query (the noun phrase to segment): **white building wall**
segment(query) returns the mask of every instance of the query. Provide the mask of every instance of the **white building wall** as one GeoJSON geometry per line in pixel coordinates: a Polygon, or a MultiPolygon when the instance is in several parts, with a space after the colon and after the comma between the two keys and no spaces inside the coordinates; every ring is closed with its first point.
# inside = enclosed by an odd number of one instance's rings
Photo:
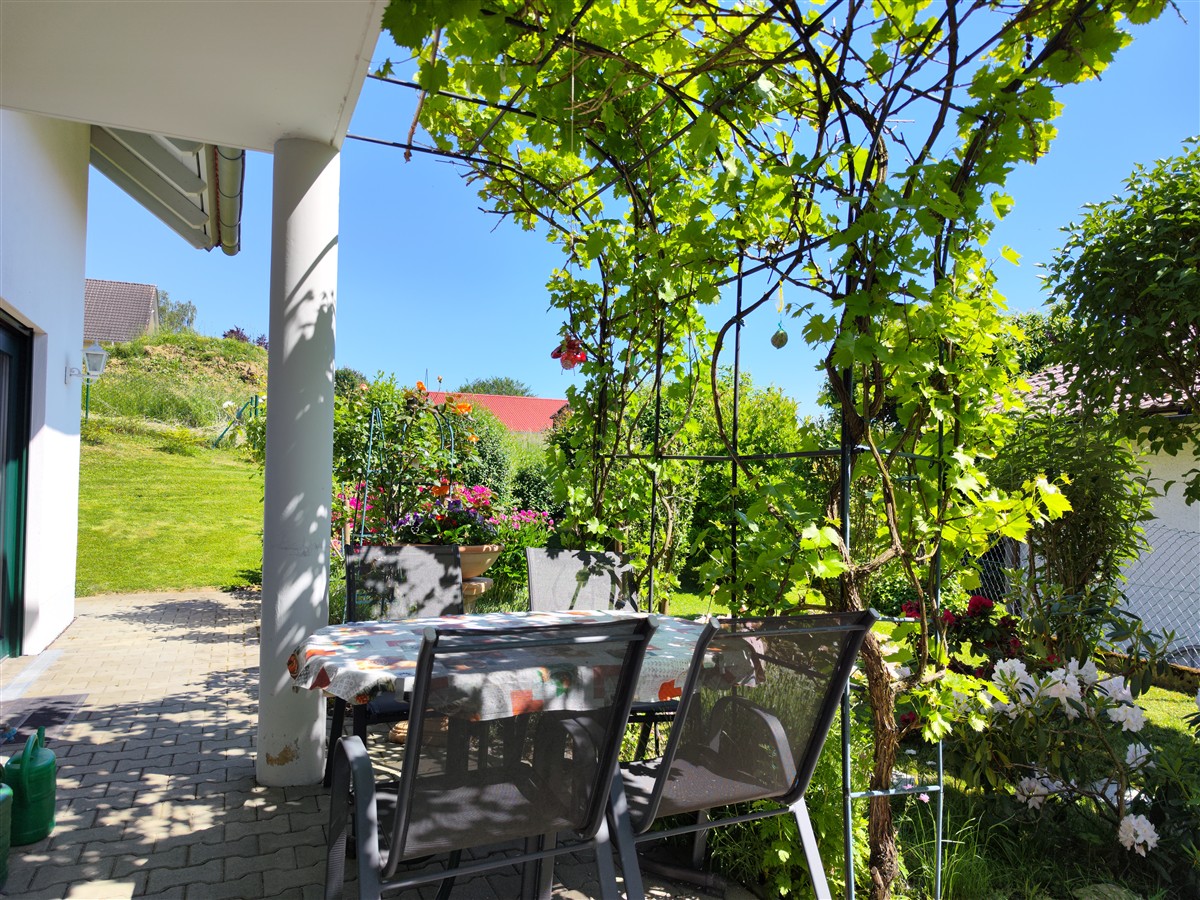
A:
{"type": "Polygon", "coordinates": [[[73,619],[78,514],[80,397],[81,382],[76,378],[64,384],[64,369],[69,365],[79,369],[83,334],[83,307],[89,142],[89,126],[0,109],[0,307],[33,330],[31,429],[28,462],[23,653],[40,653],[73,619]]]}
{"type": "MultiPolygon", "coordinates": [[[[1153,507],[1154,518],[1143,526],[1150,549],[1125,568],[1127,608],[1141,617],[1147,626],[1157,631],[1175,631],[1176,638],[1172,647],[1177,650],[1192,646],[1200,648],[1200,504],[1187,505],[1184,501],[1184,473],[1200,464],[1186,449],[1177,456],[1158,454],[1146,459],[1143,464],[1153,479],[1153,486],[1164,493],[1155,499],[1153,507]],[[1169,481],[1176,482],[1164,491],[1164,484],[1169,481]]],[[[1200,659],[1200,649],[1194,658],[1200,659]]]]}

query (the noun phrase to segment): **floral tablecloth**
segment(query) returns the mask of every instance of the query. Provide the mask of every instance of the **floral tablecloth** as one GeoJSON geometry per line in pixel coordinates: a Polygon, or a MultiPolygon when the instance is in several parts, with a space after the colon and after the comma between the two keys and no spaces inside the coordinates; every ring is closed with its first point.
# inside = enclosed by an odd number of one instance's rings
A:
{"type": "MultiPolygon", "coordinates": [[[[288,659],[288,669],[297,687],[323,690],[350,703],[364,703],[381,691],[409,692],[423,635],[430,626],[486,631],[516,626],[564,624],[583,617],[600,620],[639,614],[607,611],[577,610],[561,612],[496,613],[333,625],[318,630],[297,646],[288,659]]],[[[679,696],[703,623],[665,616],[656,616],[658,624],[643,662],[634,698],[639,701],[670,700],[679,696]]],[[[439,673],[435,667],[434,678],[443,685],[436,695],[471,698],[472,709],[453,711],[482,719],[511,716],[522,697],[528,700],[544,680],[535,669],[479,668],[466,672],[439,673]],[[453,680],[453,690],[446,691],[447,682],[453,680]]]]}

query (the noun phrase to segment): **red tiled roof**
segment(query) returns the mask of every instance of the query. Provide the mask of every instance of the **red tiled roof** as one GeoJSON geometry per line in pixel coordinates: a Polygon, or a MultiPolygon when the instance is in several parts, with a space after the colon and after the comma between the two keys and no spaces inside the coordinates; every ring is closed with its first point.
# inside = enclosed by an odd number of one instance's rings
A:
{"type": "Polygon", "coordinates": [[[509,431],[518,432],[539,433],[550,429],[554,415],[567,405],[567,400],[519,396],[430,391],[429,396],[432,402],[440,404],[449,396],[489,410],[509,431]]]}
{"type": "Polygon", "coordinates": [[[86,279],[84,304],[85,308],[84,337],[85,342],[96,340],[101,341],[127,342],[147,333],[157,325],[157,290],[155,285],[93,279],[86,279]]]}

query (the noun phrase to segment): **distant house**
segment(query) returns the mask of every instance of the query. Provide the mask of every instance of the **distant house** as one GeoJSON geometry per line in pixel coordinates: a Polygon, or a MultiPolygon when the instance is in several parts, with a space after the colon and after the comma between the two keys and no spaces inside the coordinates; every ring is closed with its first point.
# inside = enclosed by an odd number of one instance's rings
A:
{"type": "Polygon", "coordinates": [[[157,329],[159,324],[156,285],[94,279],[85,280],[84,309],[84,342],[128,342],[157,329]]]}
{"type": "Polygon", "coordinates": [[[512,433],[534,437],[548,431],[554,423],[556,415],[567,407],[567,400],[519,396],[430,391],[429,396],[431,401],[438,404],[443,403],[448,396],[470,403],[474,406],[487,409],[512,433]]]}
{"type": "MultiPolygon", "coordinates": [[[[1183,497],[1185,474],[1197,462],[1186,448],[1174,457],[1164,452],[1143,454],[1142,468],[1162,493],[1152,499],[1152,519],[1142,525],[1150,548],[1125,566],[1123,590],[1129,611],[1141,617],[1147,626],[1158,631],[1172,630],[1177,635],[1170,654],[1176,662],[1200,668],[1200,504],[1188,505],[1183,497]]],[[[1065,379],[1061,367],[1051,367],[1027,378],[1032,396],[1061,404],[1066,394],[1065,379]]],[[[1138,403],[1143,414],[1176,417],[1187,416],[1187,411],[1182,404],[1168,397],[1145,397],[1138,403]]],[[[1194,431],[1193,441],[1200,441],[1200,432],[1194,431]]]]}

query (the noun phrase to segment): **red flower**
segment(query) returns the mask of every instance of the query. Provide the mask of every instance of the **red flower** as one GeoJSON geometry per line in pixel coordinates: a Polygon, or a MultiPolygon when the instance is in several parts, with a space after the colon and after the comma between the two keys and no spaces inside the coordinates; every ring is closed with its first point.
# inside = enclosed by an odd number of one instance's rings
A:
{"type": "Polygon", "coordinates": [[[901,728],[907,728],[916,723],[918,719],[917,713],[911,710],[904,713],[900,716],[898,721],[901,728]]]}
{"type": "Polygon", "coordinates": [[[957,618],[951,610],[947,609],[942,612],[941,617],[940,617],[943,624],[948,627],[956,624],[957,618]]]}
{"type": "Polygon", "coordinates": [[[971,617],[982,615],[988,615],[994,607],[994,602],[988,598],[980,595],[975,595],[970,597],[968,604],[967,615],[971,617]]]}
{"type": "Polygon", "coordinates": [[[918,603],[911,601],[907,601],[902,604],[902,612],[905,617],[910,618],[920,618],[920,607],[918,603]]]}

